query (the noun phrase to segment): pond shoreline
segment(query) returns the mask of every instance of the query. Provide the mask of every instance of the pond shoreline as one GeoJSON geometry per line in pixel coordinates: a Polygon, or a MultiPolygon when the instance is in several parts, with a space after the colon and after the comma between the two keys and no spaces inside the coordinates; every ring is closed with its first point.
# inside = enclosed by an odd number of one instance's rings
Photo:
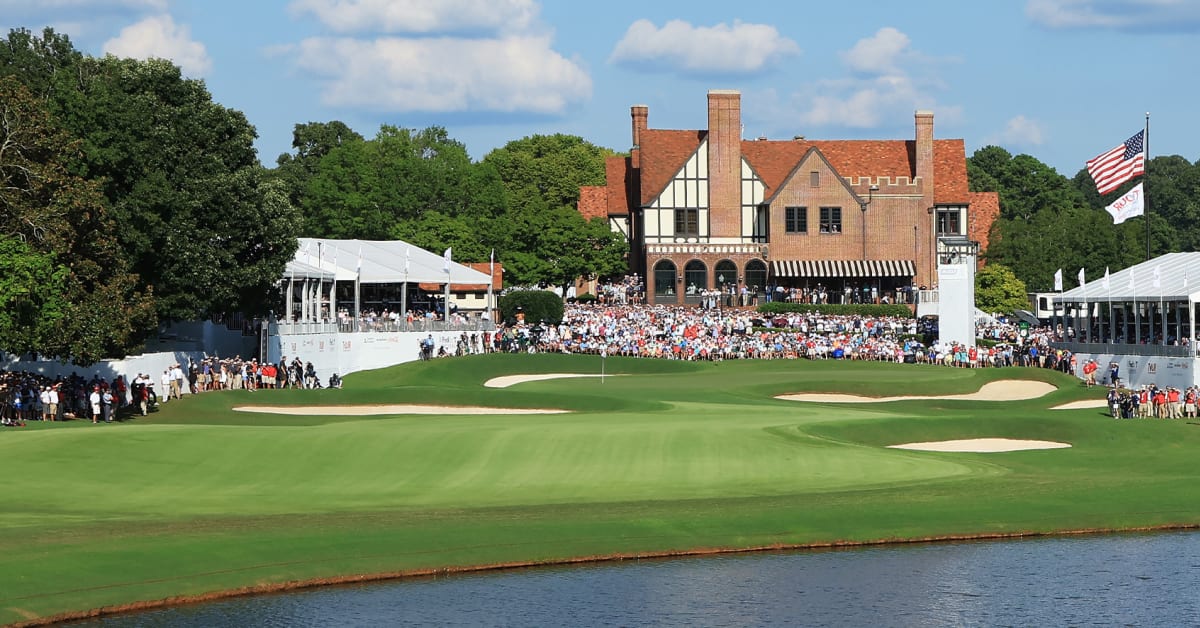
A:
{"type": "MultiPolygon", "coordinates": [[[[25,621],[8,624],[10,628],[27,628],[71,621],[211,602],[219,600],[342,585],[380,582],[392,580],[570,565],[597,564],[630,561],[762,552],[893,546],[921,544],[1063,537],[1074,536],[1200,530],[1200,524],[1169,524],[1165,525],[1118,528],[1095,528],[1046,532],[989,533],[939,536],[903,539],[882,539],[870,541],[843,541],[797,544],[778,544],[740,548],[703,548],[657,552],[622,553],[542,561],[515,561],[495,564],[386,572],[318,578],[235,588],[197,595],[177,596],[61,613],[44,617],[32,617],[25,621]]],[[[20,613],[20,608],[12,607],[14,611],[20,613]]]]}

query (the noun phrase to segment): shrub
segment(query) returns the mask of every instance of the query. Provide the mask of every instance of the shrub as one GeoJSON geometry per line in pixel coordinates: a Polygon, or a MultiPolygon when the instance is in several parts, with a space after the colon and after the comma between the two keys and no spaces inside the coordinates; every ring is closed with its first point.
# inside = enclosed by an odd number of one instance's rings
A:
{"type": "Polygon", "coordinates": [[[779,302],[762,303],[758,308],[758,312],[765,314],[796,313],[813,313],[825,315],[841,315],[875,317],[890,317],[911,318],[915,315],[907,305],[893,304],[882,305],[868,304],[814,304],[779,302]]]}
{"type": "Polygon", "coordinates": [[[584,293],[577,296],[575,301],[581,304],[594,304],[598,300],[596,296],[590,293],[584,293]]]}
{"type": "Polygon", "coordinates": [[[502,320],[510,324],[516,321],[518,312],[523,312],[526,323],[533,324],[543,321],[556,324],[561,322],[563,314],[563,300],[553,292],[537,290],[520,290],[503,295],[499,301],[502,320]]]}

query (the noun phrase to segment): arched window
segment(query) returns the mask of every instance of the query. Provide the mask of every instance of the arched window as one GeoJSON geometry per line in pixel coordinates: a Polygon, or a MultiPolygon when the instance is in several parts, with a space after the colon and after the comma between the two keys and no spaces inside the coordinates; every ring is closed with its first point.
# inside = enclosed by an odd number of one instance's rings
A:
{"type": "Polygon", "coordinates": [[[716,265],[714,270],[715,276],[715,285],[717,289],[724,290],[729,286],[736,286],[738,278],[738,272],[735,263],[729,260],[721,260],[716,265]]]}
{"type": "Polygon", "coordinates": [[[748,261],[745,267],[744,280],[745,285],[752,291],[756,291],[760,294],[764,293],[767,283],[767,268],[764,261],[756,259],[748,261]]]}
{"type": "Polygon", "coordinates": [[[700,303],[703,292],[708,289],[708,278],[706,265],[701,260],[691,260],[684,266],[684,279],[685,303],[700,303]]]}
{"type": "Polygon", "coordinates": [[[653,271],[654,275],[654,302],[673,303],[676,301],[676,293],[677,267],[672,261],[664,259],[656,263],[653,271]]]}

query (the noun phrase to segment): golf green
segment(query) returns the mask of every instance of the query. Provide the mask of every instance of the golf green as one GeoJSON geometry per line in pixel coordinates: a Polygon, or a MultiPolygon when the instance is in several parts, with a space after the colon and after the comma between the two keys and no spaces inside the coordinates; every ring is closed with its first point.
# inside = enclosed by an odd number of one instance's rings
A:
{"type": "Polygon", "coordinates": [[[115,425],[39,424],[0,432],[0,456],[7,471],[0,500],[0,623],[36,622],[77,613],[351,578],[593,558],[848,543],[1200,525],[1191,470],[1200,432],[1186,421],[1113,421],[1097,409],[1050,410],[1054,405],[1103,395],[1060,373],[1034,369],[952,369],[938,366],[822,361],[693,363],[607,358],[603,378],[550,379],[491,389],[483,383],[501,375],[549,373],[599,374],[603,365],[597,356],[489,355],[410,364],[349,376],[343,390],[205,393],[165,404],[159,412],[115,425]],[[1050,383],[1057,391],[1026,401],[905,400],[871,404],[808,403],[775,399],[786,393],[833,392],[875,396],[963,394],[1011,378],[1050,383]],[[300,407],[399,404],[562,409],[564,414],[263,414],[232,409],[256,404],[300,407]],[[902,443],[973,438],[1035,439],[1071,444],[1067,449],[989,453],[922,452],[887,448],[902,443]]]}

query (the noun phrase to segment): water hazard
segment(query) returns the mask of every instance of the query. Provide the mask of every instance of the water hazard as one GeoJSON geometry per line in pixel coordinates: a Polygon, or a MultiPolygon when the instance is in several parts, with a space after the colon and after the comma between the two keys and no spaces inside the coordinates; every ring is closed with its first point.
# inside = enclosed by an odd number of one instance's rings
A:
{"type": "Polygon", "coordinates": [[[1033,626],[1068,625],[1181,626],[1200,623],[1200,531],[884,547],[828,551],[749,554],[536,569],[336,587],[237,599],[99,619],[72,625],[116,627],[158,627],[271,626],[288,627],[369,626],[762,626],[785,625],[840,626],[1033,626]]]}

